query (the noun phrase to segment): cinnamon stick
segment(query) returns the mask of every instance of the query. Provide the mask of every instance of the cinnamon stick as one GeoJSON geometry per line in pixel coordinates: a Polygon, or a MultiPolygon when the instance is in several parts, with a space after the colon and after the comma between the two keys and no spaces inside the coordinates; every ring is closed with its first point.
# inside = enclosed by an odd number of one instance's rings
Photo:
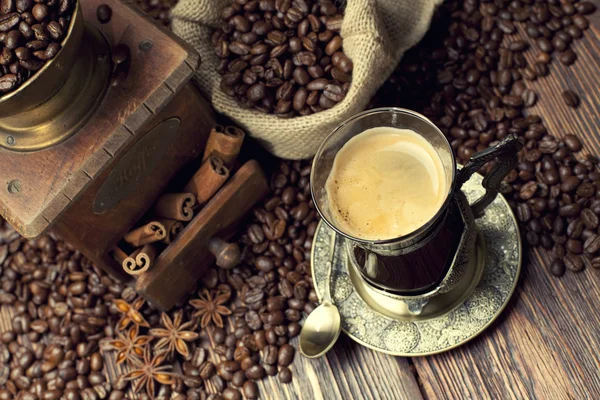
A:
{"type": "Polygon", "coordinates": [[[182,222],[171,219],[165,219],[167,218],[158,220],[165,228],[167,233],[166,237],[161,241],[166,244],[170,244],[181,231],[184,227],[182,222]]]}
{"type": "Polygon", "coordinates": [[[208,201],[223,185],[229,177],[230,171],[219,157],[215,156],[210,156],[202,165],[198,171],[194,175],[190,181],[183,190],[186,192],[193,193],[196,197],[198,205],[202,205],[208,201]]]}
{"type": "Polygon", "coordinates": [[[231,167],[240,152],[245,135],[244,131],[234,126],[228,126],[224,128],[220,125],[216,125],[211,132],[209,136],[203,157],[203,162],[213,155],[220,157],[226,166],[231,167]]]}
{"type": "Polygon", "coordinates": [[[138,275],[148,270],[154,262],[156,255],[156,248],[150,244],[146,244],[137,255],[135,259],[137,267],[135,272],[138,275]]]}
{"type": "Polygon", "coordinates": [[[125,258],[122,262],[122,266],[125,272],[131,275],[137,275],[136,270],[137,266],[135,258],[139,253],[142,249],[136,249],[132,254],[125,258]]]}
{"type": "Polygon", "coordinates": [[[120,264],[124,263],[123,262],[128,256],[125,252],[118,247],[117,247],[113,250],[112,255],[112,257],[120,264]]]}
{"type": "Polygon", "coordinates": [[[124,240],[130,244],[135,247],[140,247],[146,244],[156,242],[161,240],[166,237],[166,231],[164,226],[156,221],[151,222],[138,228],[137,228],[125,235],[124,240]]]}
{"type": "Polygon", "coordinates": [[[190,221],[193,216],[193,207],[196,203],[195,195],[191,193],[171,193],[163,195],[159,198],[154,206],[153,211],[156,216],[181,221],[190,221]]]}

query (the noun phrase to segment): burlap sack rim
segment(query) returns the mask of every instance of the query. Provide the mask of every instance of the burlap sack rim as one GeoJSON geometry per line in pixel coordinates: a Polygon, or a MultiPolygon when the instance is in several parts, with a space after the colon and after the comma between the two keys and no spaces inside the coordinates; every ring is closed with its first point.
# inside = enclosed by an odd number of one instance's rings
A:
{"type": "MultiPolygon", "coordinates": [[[[397,66],[403,53],[421,39],[430,25],[433,11],[442,0],[430,0],[429,5],[423,5],[419,11],[420,16],[414,29],[409,30],[407,34],[410,40],[395,46],[392,38],[386,36],[387,30],[352,29],[350,34],[347,33],[347,26],[341,26],[345,42],[355,39],[356,52],[366,54],[369,60],[366,65],[373,65],[372,53],[382,54],[382,64],[377,69],[377,76],[370,80],[358,81],[353,82],[345,99],[334,107],[309,116],[298,116],[291,118],[284,118],[271,114],[266,114],[250,109],[243,108],[233,99],[220,92],[218,83],[206,76],[202,79],[199,73],[195,76],[195,80],[218,112],[223,113],[241,125],[260,125],[256,130],[264,132],[264,126],[271,124],[285,124],[296,125],[288,128],[302,129],[301,124],[306,124],[307,128],[312,125],[322,125],[328,130],[320,135],[320,142],[330,133],[332,124],[338,124],[360,111],[367,105],[373,95],[397,66]],[[365,51],[364,42],[368,42],[369,50],[365,51]],[[320,121],[313,121],[316,115],[320,121]],[[360,95],[360,90],[367,93],[360,95]]],[[[300,138],[291,138],[285,143],[275,134],[269,142],[270,135],[263,132],[253,132],[249,127],[251,136],[264,143],[269,150],[282,157],[297,159],[313,156],[318,147],[315,143],[315,135],[309,135],[304,141],[300,138]]],[[[203,28],[218,28],[219,23],[206,23],[178,14],[173,25],[182,24],[181,32],[203,28]]],[[[384,20],[376,9],[369,20],[376,26],[386,27],[384,20]]],[[[213,69],[219,58],[214,54],[203,49],[210,60],[203,60],[213,69]]],[[[377,2],[367,0],[373,4],[377,2]]]]}

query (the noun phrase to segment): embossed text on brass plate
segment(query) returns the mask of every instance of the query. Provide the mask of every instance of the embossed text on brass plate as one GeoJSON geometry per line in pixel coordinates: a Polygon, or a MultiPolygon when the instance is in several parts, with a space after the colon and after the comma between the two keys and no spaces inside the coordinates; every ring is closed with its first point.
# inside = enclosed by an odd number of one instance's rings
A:
{"type": "Polygon", "coordinates": [[[119,162],[100,187],[93,204],[93,211],[97,214],[102,214],[114,207],[121,201],[136,191],[137,187],[158,165],[179,132],[180,122],[179,118],[171,118],[164,121],[148,133],[129,150],[119,162]]]}

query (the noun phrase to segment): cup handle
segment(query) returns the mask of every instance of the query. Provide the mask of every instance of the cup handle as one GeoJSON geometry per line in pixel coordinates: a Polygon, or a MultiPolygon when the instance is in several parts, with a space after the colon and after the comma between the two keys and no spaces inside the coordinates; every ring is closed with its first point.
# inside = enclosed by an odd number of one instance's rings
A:
{"type": "Polygon", "coordinates": [[[466,181],[468,181],[472,175],[490,161],[496,159],[496,164],[483,180],[482,185],[486,190],[486,193],[471,206],[473,213],[476,218],[480,217],[487,206],[493,202],[499,192],[503,180],[515,167],[518,161],[518,152],[523,148],[523,142],[516,134],[510,134],[496,145],[473,155],[468,162],[459,172],[457,182],[457,189],[460,190],[466,181]]]}

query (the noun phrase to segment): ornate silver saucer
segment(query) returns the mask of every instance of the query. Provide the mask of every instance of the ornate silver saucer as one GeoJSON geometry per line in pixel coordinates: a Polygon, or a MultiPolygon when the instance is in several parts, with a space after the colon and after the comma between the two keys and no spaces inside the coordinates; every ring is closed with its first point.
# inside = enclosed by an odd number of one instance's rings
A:
{"type": "MultiPolygon", "coordinates": [[[[464,281],[450,292],[433,298],[419,316],[408,315],[404,304],[385,297],[370,288],[350,266],[346,256],[343,240],[339,235],[334,239],[335,232],[322,221],[318,226],[312,251],[312,274],[317,294],[321,299],[328,262],[333,259],[331,286],[331,295],[341,314],[343,331],[355,341],[374,350],[398,356],[423,356],[447,351],[463,344],[475,337],[488,327],[500,314],[507,305],[516,286],[521,267],[522,248],[516,220],[506,200],[500,194],[476,222],[479,231],[476,255],[470,263],[464,281]]],[[[481,185],[482,177],[476,173],[462,188],[470,202],[482,196],[484,191],[481,185]]]]}

